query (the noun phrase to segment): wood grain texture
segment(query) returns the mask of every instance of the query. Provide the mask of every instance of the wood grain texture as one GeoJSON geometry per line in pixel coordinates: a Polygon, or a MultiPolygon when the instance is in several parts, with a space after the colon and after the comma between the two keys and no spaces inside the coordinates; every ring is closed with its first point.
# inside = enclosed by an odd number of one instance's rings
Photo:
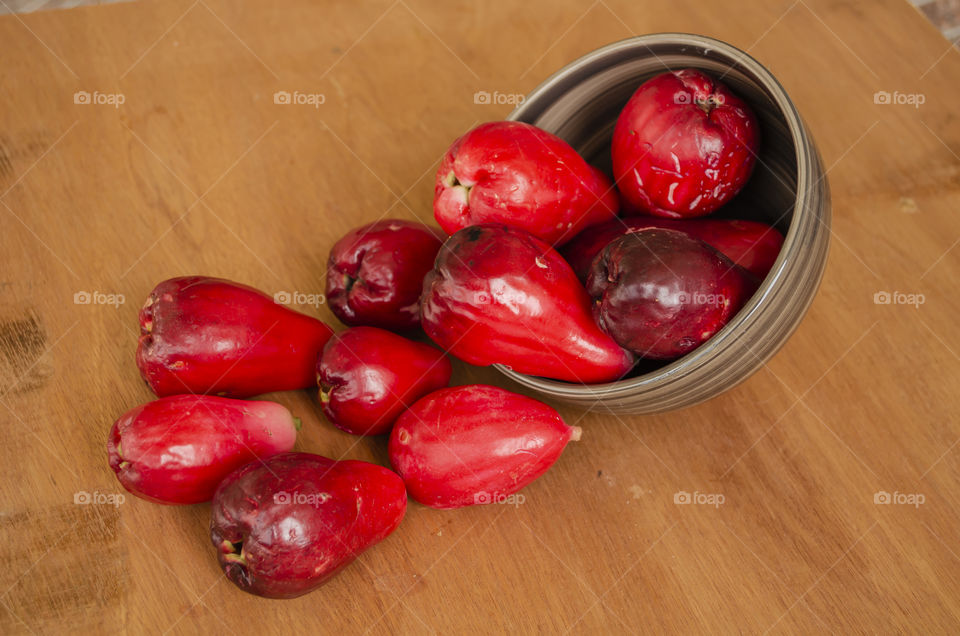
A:
{"type": "MultiPolygon", "coordinates": [[[[0,241],[4,265],[0,283],[0,628],[1,632],[258,633],[704,632],[717,633],[956,633],[960,628],[960,462],[958,296],[960,178],[959,55],[922,16],[903,0],[776,0],[738,4],[735,16],[724,2],[626,0],[432,3],[425,0],[263,3],[176,0],[125,4],[0,18],[0,241]],[[827,164],[834,198],[833,245],[822,290],[798,332],[764,369],[738,388],[702,406],[656,417],[615,417],[561,410],[584,434],[552,471],[524,491],[525,504],[439,512],[413,504],[400,530],[315,594],[283,603],[238,592],[220,573],[207,535],[208,507],[166,508],[129,497],[121,504],[74,504],[75,493],[122,493],[106,463],[105,434],[118,414],[152,397],[134,367],[136,312],[152,286],[165,277],[197,273],[233,278],[269,291],[321,292],[327,249],[350,227],[385,216],[430,219],[433,171],[450,141],[479,121],[502,118],[510,106],[474,104],[474,92],[526,93],[558,67],[606,42],[655,31],[689,31],[718,37],[751,52],[778,76],[810,126],[827,164]],[[876,91],[924,94],[923,106],[874,104],[876,91]],[[276,90],[326,96],[321,106],[274,104],[276,90]],[[874,295],[885,291],[924,295],[923,305],[875,304],[874,295]],[[76,91],[124,95],[121,106],[74,103],[76,91]],[[724,495],[720,506],[673,503],[678,491],[724,495]],[[874,504],[876,492],[923,495],[922,505],[874,504]],[[77,292],[123,295],[123,304],[74,304],[77,292]]],[[[352,438],[324,422],[313,396],[306,392],[272,395],[304,420],[299,450],[385,462],[385,443],[352,438]]],[[[507,384],[494,371],[457,365],[454,380],[507,384]]],[[[326,306],[300,308],[332,322],[326,306]]]]}

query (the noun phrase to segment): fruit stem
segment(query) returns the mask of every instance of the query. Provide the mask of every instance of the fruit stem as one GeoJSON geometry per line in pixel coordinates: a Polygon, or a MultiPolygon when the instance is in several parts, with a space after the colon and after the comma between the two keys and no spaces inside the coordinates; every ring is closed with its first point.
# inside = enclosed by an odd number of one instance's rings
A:
{"type": "Polygon", "coordinates": [[[582,428],[578,426],[572,426],[571,429],[570,441],[580,441],[582,434],[582,428]]]}
{"type": "Polygon", "coordinates": [[[220,550],[224,561],[232,563],[236,563],[242,565],[246,565],[245,556],[243,552],[243,540],[235,543],[225,539],[221,543],[220,550]]]}
{"type": "Polygon", "coordinates": [[[302,426],[302,422],[301,418],[295,416],[292,418],[294,423],[295,429],[296,431],[300,431],[302,426]]]}
{"type": "Polygon", "coordinates": [[[343,281],[346,293],[349,293],[354,285],[359,279],[357,276],[356,278],[345,273],[344,276],[344,281],[343,281]]]}

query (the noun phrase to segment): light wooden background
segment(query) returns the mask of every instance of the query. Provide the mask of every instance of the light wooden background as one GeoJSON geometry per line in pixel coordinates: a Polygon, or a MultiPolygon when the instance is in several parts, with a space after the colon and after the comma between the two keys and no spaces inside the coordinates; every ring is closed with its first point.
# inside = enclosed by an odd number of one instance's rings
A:
{"type": "MultiPolygon", "coordinates": [[[[0,632],[258,633],[708,632],[713,633],[957,633],[960,629],[960,462],[958,296],[960,177],[960,56],[932,25],[903,0],[779,0],[745,3],[628,0],[434,3],[424,0],[264,3],[176,0],[122,4],[0,18],[0,247],[4,259],[0,284],[0,632]],[[475,92],[526,93],[558,67],[595,47],[635,34],[673,30],[709,34],[748,50],[777,74],[808,122],[824,155],[834,196],[833,244],[824,284],[804,324],[768,366],[734,391],[698,407],[657,417],[612,417],[561,410],[585,434],[547,475],[524,491],[524,504],[440,512],[413,505],[399,531],[318,592],[288,603],[253,598],[224,581],[208,539],[208,506],[166,508],[129,497],[120,505],[73,503],[80,491],[107,497],[123,492],[106,464],[105,433],[118,414],[152,397],[134,367],[136,312],[152,285],[169,276],[202,273],[236,279],[272,292],[320,293],[328,248],[348,228],[385,216],[430,219],[433,170],[452,139],[479,121],[502,118],[511,106],[474,104],[475,92]],[[326,96],[320,107],[274,104],[276,90],[326,96]],[[876,91],[923,95],[922,106],[874,104],[876,91]],[[122,106],[74,103],[76,91],[123,96],[122,106]],[[881,292],[922,295],[923,305],[875,304],[881,292]],[[674,503],[680,491],[724,497],[719,506],[674,503]],[[113,296],[123,304],[74,304],[78,291],[113,296]],[[876,505],[878,491],[923,503],[876,505]]],[[[298,449],[385,462],[385,443],[352,438],[324,422],[312,394],[275,394],[305,421],[298,449]]],[[[458,367],[454,380],[505,383],[493,371],[458,367]]],[[[324,305],[300,309],[332,321],[324,305]]]]}

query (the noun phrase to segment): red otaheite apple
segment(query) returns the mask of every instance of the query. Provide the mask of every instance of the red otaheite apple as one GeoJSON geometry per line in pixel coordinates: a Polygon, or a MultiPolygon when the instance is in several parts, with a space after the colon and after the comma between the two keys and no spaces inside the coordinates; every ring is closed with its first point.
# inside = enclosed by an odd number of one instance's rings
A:
{"type": "Polygon", "coordinates": [[[309,453],[285,453],[246,465],[227,476],[216,491],[211,506],[210,537],[227,578],[244,591],[269,598],[293,598],[316,589],[349,564],[362,552],[390,535],[400,523],[406,510],[407,498],[402,479],[394,472],[374,464],[353,460],[337,461],[309,453]]]}
{"type": "Polygon", "coordinates": [[[388,432],[398,416],[417,399],[448,384],[452,373],[451,363],[444,353],[429,345],[412,341],[388,331],[372,327],[354,327],[333,336],[324,349],[317,366],[317,375],[320,388],[320,403],[325,416],[339,428],[347,432],[360,435],[376,435],[388,432]]]}
{"type": "Polygon", "coordinates": [[[169,279],[156,286],[139,313],[141,335],[137,349],[136,360],[142,376],[159,397],[182,393],[209,393],[231,397],[246,397],[273,391],[307,388],[315,384],[315,364],[321,350],[333,331],[321,321],[278,304],[269,296],[251,287],[230,281],[202,276],[169,279]]]}
{"type": "Polygon", "coordinates": [[[328,260],[326,294],[331,310],[344,323],[351,326],[365,325],[394,330],[409,330],[419,326],[419,299],[424,276],[432,268],[434,259],[444,237],[441,232],[423,224],[399,219],[385,219],[351,230],[332,247],[328,260]]]}
{"type": "Polygon", "coordinates": [[[142,498],[165,504],[189,504],[209,501],[223,478],[233,470],[251,461],[292,450],[300,422],[282,405],[268,401],[248,401],[210,396],[184,394],[162,398],[137,407],[122,415],[112,426],[108,439],[109,464],[126,490],[142,498]]]}
{"type": "Polygon", "coordinates": [[[391,464],[401,474],[412,498],[428,506],[442,509],[497,502],[518,491],[544,473],[558,459],[568,442],[580,439],[580,428],[568,426],[554,409],[536,400],[495,387],[484,385],[468,385],[439,390],[421,399],[399,418],[391,434],[389,450],[391,464]]]}
{"type": "Polygon", "coordinates": [[[621,193],[631,204],[647,214],[673,218],[702,216],[715,210],[728,201],[743,187],[752,172],[759,143],[758,121],[749,106],[719,81],[700,71],[686,69],[661,74],[642,84],[626,104],[619,117],[613,134],[612,155],[614,176],[621,193]]]}
{"type": "Polygon", "coordinates": [[[425,279],[421,310],[423,329],[435,342],[454,356],[475,365],[505,364],[518,372],[574,382],[590,384],[617,380],[632,368],[635,359],[597,326],[592,317],[590,299],[571,268],[550,245],[523,230],[499,224],[486,224],[463,229],[447,239],[437,256],[435,268],[425,279]]]}
{"type": "Polygon", "coordinates": [[[610,181],[602,172],[591,166],[568,144],[558,137],[532,125],[520,122],[500,121],[482,124],[456,140],[443,159],[436,175],[434,205],[435,218],[448,235],[471,225],[496,222],[523,229],[551,244],[560,245],[588,226],[613,218],[619,210],[619,199],[610,181]]]}
{"type": "Polygon", "coordinates": [[[620,236],[605,247],[595,259],[587,282],[587,289],[594,300],[594,314],[599,325],[622,346],[647,359],[670,360],[688,353],[709,339],[734,316],[757,288],[757,279],[705,243],[676,230],[649,229],[620,236]]]}

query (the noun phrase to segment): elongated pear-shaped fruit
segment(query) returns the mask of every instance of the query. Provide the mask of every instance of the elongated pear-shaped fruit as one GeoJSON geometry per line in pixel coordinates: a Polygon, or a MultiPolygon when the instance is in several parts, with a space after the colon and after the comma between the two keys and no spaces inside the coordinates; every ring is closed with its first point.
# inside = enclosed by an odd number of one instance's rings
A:
{"type": "Polygon", "coordinates": [[[159,397],[182,393],[207,393],[230,397],[246,397],[273,391],[307,388],[315,384],[315,364],[322,349],[333,331],[321,321],[278,304],[269,296],[251,287],[222,279],[194,276],[165,280],[154,289],[139,314],[141,334],[137,351],[137,363],[142,376],[159,397]]]}
{"type": "Polygon", "coordinates": [[[389,454],[392,466],[400,473],[412,498],[425,505],[442,509],[501,502],[543,474],[559,457],[568,442],[580,438],[580,428],[566,425],[556,410],[536,400],[489,385],[468,385],[439,390],[419,400],[397,420],[390,437],[389,454]]]}
{"type": "Polygon", "coordinates": [[[397,528],[406,512],[407,498],[403,482],[397,474],[381,466],[361,461],[337,461],[309,453],[287,453],[247,465],[227,476],[213,498],[210,537],[227,578],[245,592],[271,598],[293,598],[316,589],[349,564],[362,552],[385,538],[397,528]]]}
{"type": "Polygon", "coordinates": [[[421,308],[421,319],[424,330],[436,343],[458,358],[475,365],[504,364],[521,373],[587,384],[617,380],[632,368],[635,358],[600,329],[593,320],[589,297],[569,265],[550,245],[522,230],[499,224],[485,224],[466,228],[449,237],[438,254],[433,271],[425,277],[421,308]]]}
{"type": "Polygon", "coordinates": [[[108,440],[109,463],[123,486],[132,493],[142,498],[164,504],[190,504],[209,501],[223,478],[235,469],[251,461],[292,450],[299,423],[283,405],[268,401],[248,401],[200,395],[178,395],[159,399],[137,407],[122,415],[112,426],[108,440]]]}

